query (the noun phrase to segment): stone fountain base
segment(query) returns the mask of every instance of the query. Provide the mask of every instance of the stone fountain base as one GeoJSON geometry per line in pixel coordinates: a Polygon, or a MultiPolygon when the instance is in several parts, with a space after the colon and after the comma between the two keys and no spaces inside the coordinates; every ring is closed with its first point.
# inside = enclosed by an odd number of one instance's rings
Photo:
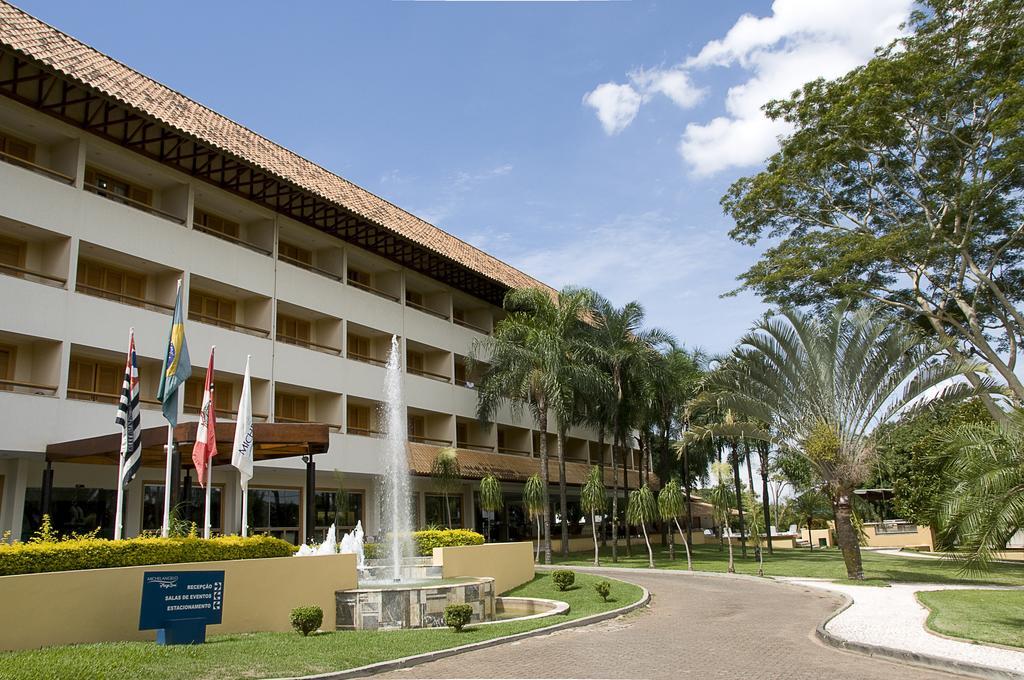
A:
{"type": "Polygon", "coordinates": [[[473,607],[472,624],[495,620],[494,578],[483,577],[421,583],[397,584],[390,586],[368,587],[336,592],[336,630],[381,630],[438,627],[444,626],[444,608],[450,604],[469,604],[473,607]]]}

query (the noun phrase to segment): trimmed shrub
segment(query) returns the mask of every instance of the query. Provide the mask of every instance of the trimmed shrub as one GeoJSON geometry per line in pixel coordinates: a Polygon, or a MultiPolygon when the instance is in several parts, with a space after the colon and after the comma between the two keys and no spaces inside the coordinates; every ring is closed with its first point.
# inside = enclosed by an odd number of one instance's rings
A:
{"type": "Polygon", "coordinates": [[[594,584],[594,588],[603,601],[607,602],[611,592],[611,586],[610,582],[606,581],[600,581],[594,584]]]}
{"type": "Polygon", "coordinates": [[[304,636],[308,636],[308,634],[319,629],[323,621],[323,612],[320,606],[303,606],[292,609],[290,615],[290,622],[293,628],[304,636]]]}
{"type": "Polygon", "coordinates": [[[552,580],[560,592],[561,591],[565,591],[575,583],[575,573],[570,570],[556,570],[552,572],[552,580]]]}
{"type": "Polygon", "coordinates": [[[0,575],[8,575],[117,567],[279,557],[290,556],[296,548],[285,541],[265,535],[248,537],[228,536],[206,539],[190,537],[180,538],[164,538],[142,537],[116,541],[94,538],[7,544],[0,544],[0,575]]]}
{"type": "Polygon", "coordinates": [[[444,612],[444,624],[452,628],[457,632],[461,632],[466,625],[470,622],[472,615],[472,606],[467,604],[450,604],[445,607],[444,612]]]}
{"type": "MultiPolygon", "coordinates": [[[[453,547],[471,545],[481,545],[485,543],[485,539],[483,535],[470,530],[458,529],[429,529],[421,531],[414,532],[413,537],[416,547],[416,554],[420,556],[431,556],[435,547],[453,547]]],[[[369,543],[364,545],[364,555],[366,559],[376,559],[384,556],[382,544],[378,543],[369,543]]]]}

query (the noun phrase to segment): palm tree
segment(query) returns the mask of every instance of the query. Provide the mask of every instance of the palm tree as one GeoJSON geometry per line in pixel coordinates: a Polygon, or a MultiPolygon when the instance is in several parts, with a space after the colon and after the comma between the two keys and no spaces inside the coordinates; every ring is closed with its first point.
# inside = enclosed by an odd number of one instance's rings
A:
{"type": "Polygon", "coordinates": [[[708,495],[708,500],[712,507],[713,520],[719,528],[720,534],[725,540],[728,545],[728,573],[735,573],[734,559],[731,536],[727,537],[725,535],[730,523],[732,494],[730,478],[732,472],[730,466],[725,463],[718,462],[711,465],[714,483],[708,495]]]}
{"type": "Polygon", "coordinates": [[[606,503],[606,492],[603,471],[599,465],[592,465],[581,492],[580,502],[582,511],[590,515],[594,544],[594,566],[600,566],[599,555],[599,548],[597,536],[597,515],[605,513],[606,503]]]}
{"type": "Polygon", "coordinates": [[[948,537],[955,540],[963,551],[964,566],[967,571],[982,571],[987,569],[994,554],[1005,547],[1010,538],[1024,526],[1024,409],[1016,408],[1009,413],[1004,423],[970,423],[952,427],[939,435],[947,452],[946,475],[951,482],[939,509],[939,518],[948,537]]]}
{"type": "MultiPolygon", "coordinates": [[[[502,403],[508,403],[515,412],[527,407],[534,417],[539,433],[540,475],[545,486],[544,539],[545,563],[551,563],[551,537],[547,498],[549,478],[547,439],[549,412],[555,413],[559,435],[560,507],[562,518],[566,517],[565,474],[563,435],[571,420],[576,398],[574,390],[597,370],[592,365],[576,358],[585,352],[583,321],[590,297],[589,292],[568,288],[554,296],[547,291],[532,288],[511,290],[506,295],[503,306],[509,314],[497,324],[492,335],[475,343],[470,355],[471,365],[486,359],[487,366],[479,385],[477,415],[486,424],[502,403]]],[[[563,521],[563,550],[568,547],[567,524],[563,521]]]]}
{"type": "Polygon", "coordinates": [[[446,447],[439,450],[436,455],[431,467],[431,476],[443,494],[445,509],[446,526],[451,529],[451,515],[448,494],[454,490],[461,480],[461,469],[456,448],[446,447]]]}
{"type": "MultiPolygon", "coordinates": [[[[741,340],[715,398],[721,406],[734,411],[753,428],[744,434],[802,454],[831,494],[837,537],[850,579],[864,579],[859,542],[852,520],[851,495],[870,471],[876,452],[875,428],[920,403],[920,398],[935,387],[941,387],[938,399],[958,399],[976,390],[953,379],[967,370],[981,371],[981,365],[936,360],[943,348],[897,320],[871,307],[850,312],[848,303],[840,303],[821,320],[801,311],[787,310],[774,317],[763,319],[741,340]],[[756,428],[757,423],[767,424],[768,428],[756,428]]],[[[990,380],[982,386],[991,392],[996,389],[990,380]]]]}
{"type": "MultiPolygon", "coordinates": [[[[639,375],[650,374],[650,370],[657,360],[657,347],[671,343],[671,336],[658,329],[648,330],[643,327],[645,314],[642,305],[635,300],[618,309],[608,300],[596,295],[592,299],[590,314],[593,326],[592,336],[598,360],[610,379],[612,392],[608,414],[608,429],[612,436],[613,493],[612,498],[612,560],[618,561],[618,480],[615,470],[617,450],[621,452],[624,477],[623,482],[628,491],[625,450],[632,418],[628,405],[639,383],[639,375]]],[[[627,529],[627,547],[629,539],[627,529]]]]}
{"type": "Polygon", "coordinates": [[[758,507],[752,488],[745,493],[747,502],[747,506],[750,510],[748,527],[750,532],[750,536],[753,541],[758,562],[757,576],[764,576],[763,565],[762,533],[766,533],[765,516],[763,513],[763,506],[758,507]]]}
{"type": "MultiPolygon", "coordinates": [[[[488,512],[495,512],[499,510],[503,507],[503,495],[500,481],[492,474],[487,474],[481,480],[479,489],[481,510],[488,512]]],[[[490,540],[490,532],[491,526],[488,522],[488,540],[490,540]]]]}
{"type": "Polygon", "coordinates": [[[526,480],[523,490],[523,504],[528,516],[536,522],[537,530],[537,540],[535,554],[535,562],[539,562],[539,558],[541,542],[541,520],[546,517],[547,504],[546,484],[538,474],[534,474],[526,480]]]}
{"type": "Polygon", "coordinates": [[[645,483],[630,493],[627,508],[627,521],[631,524],[639,524],[643,533],[649,557],[649,567],[654,569],[653,553],[646,527],[646,523],[653,521],[657,515],[657,508],[654,495],[648,485],[645,483]]]}
{"type": "Polygon", "coordinates": [[[813,524],[816,519],[827,519],[831,514],[832,509],[828,498],[816,489],[811,489],[804,492],[795,498],[790,506],[796,517],[805,520],[808,528],[808,539],[809,547],[813,552],[813,524]]]}
{"type": "MultiPolygon", "coordinates": [[[[673,522],[683,541],[686,554],[688,570],[692,571],[692,559],[687,535],[682,530],[679,524],[678,518],[684,511],[685,506],[689,505],[688,498],[684,499],[678,478],[672,476],[660,491],[657,498],[659,514],[662,520],[666,522],[673,522]]],[[[674,560],[674,538],[675,534],[669,525],[671,537],[669,544],[670,559],[674,560]]]]}

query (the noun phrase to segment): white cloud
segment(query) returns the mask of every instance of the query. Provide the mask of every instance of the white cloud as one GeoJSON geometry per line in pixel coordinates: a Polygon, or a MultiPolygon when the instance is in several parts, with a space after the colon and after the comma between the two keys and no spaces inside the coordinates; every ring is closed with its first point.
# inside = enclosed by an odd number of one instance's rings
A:
{"type": "Polygon", "coordinates": [[[584,96],[583,103],[595,109],[597,116],[603,127],[606,134],[614,135],[626,128],[634,119],[639,109],[641,102],[641,96],[629,85],[622,85],[610,82],[598,85],[595,89],[584,96]]]}
{"type": "Polygon", "coordinates": [[[648,101],[655,94],[665,95],[681,108],[687,109],[697,105],[706,93],[706,90],[696,87],[692,82],[687,72],[679,68],[670,69],[639,69],[629,74],[630,79],[643,94],[643,101],[648,101]]]}
{"type": "Polygon", "coordinates": [[[512,172],[514,165],[506,163],[485,170],[473,172],[459,171],[449,178],[446,185],[435,192],[433,204],[419,207],[414,207],[412,212],[429,223],[439,226],[457,212],[466,195],[479,185],[490,180],[505,176],[512,172]]]}
{"type": "MultiPolygon", "coordinates": [[[[632,74],[671,73],[677,86],[665,85],[666,89],[650,88],[670,97],[683,108],[697,104],[704,91],[692,85],[692,79],[715,68],[738,68],[747,72],[747,79],[727,90],[724,100],[725,113],[706,122],[692,122],[686,125],[678,149],[686,163],[696,175],[708,175],[732,167],[756,165],[777,148],[776,139],[790,130],[785,124],[768,121],[760,109],[768,100],[785,97],[805,83],[820,77],[835,78],[870,59],[876,47],[884,45],[899,35],[901,22],[905,22],[914,0],[774,0],[771,15],[764,17],[742,15],[723,38],[706,43],[696,56],[669,70],[636,71],[632,74]],[[687,93],[697,92],[696,99],[687,99],[687,93]],[[672,92],[682,96],[681,102],[672,92]]],[[[623,130],[637,115],[636,110],[616,132],[623,130]]]]}

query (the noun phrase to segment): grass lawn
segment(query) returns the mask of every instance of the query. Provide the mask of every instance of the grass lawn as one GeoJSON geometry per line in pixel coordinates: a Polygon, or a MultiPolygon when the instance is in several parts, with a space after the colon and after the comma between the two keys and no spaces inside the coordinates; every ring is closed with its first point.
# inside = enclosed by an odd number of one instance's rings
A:
{"type": "Polygon", "coordinates": [[[918,592],[918,599],[931,610],[926,623],[929,628],[941,634],[984,643],[991,643],[1024,648],[1024,591],[961,590],[918,592]]]}
{"type": "Polygon", "coordinates": [[[298,633],[260,633],[210,636],[206,645],[161,647],[152,642],[132,642],[79,645],[0,653],[0,676],[6,679],[153,678],[252,678],[306,675],[340,670],[439,649],[443,649],[545,627],[557,623],[617,608],[636,601],[642,596],[642,589],[631,584],[579,573],[573,589],[559,592],[548,574],[538,574],[534,580],[504,594],[512,596],[540,597],[568,602],[571,607],[569,614],[530,621],[514,622],[469,628],[460,634],[447,629],[370,632],[366,631],[327,632],[304,638],[298,633]],[[613,582],[610,602],[603,602],[592,586],[599,580],[613,582]]]}
{"type": "MultiPolygon", "coordinates": [[[[993,564],[990,573],[969,575],[961,573],[958,565],[942,560],[881,554],[870,551],[862,551],[865,578],[876,580],[933,583],[973,583],[991,585],[1024,585],[1024,564],[993,564]]],[[[787,576],[846,580],[845,564],[838,549],[816,549],[812,551],[805,549],[776,550],[773,556],[764,555],[764,572],[766,576],[787,576]]],[[[718,545],[700,545],[692,547],[694,570],[726,573],[728,561],[727,548],[720,551],[718,545]]],[[[602,566],[648,567],[648,558],[645,544],[641,540],[633,542],[632,557],[624,557],[624,542],[620,541],[618,564],[612,564],[610,556],[610,547],[601,551],[602,566]]],[[[677,545],[675,562],[669,560],[667,547],[652,545],[655,551],[655,567],[686,570],[685,554],[681,545],[677,545]]],[[[738,546],[735,550],[736,573],[757,574],[757,565],[752,548],[748,548],[748,558],[742,558],[738,546]]],[[[585,566],[593,564],[593,551],[574,553],[566,561],[556,554],[552,557],[556,563],[585,566]]]]}

